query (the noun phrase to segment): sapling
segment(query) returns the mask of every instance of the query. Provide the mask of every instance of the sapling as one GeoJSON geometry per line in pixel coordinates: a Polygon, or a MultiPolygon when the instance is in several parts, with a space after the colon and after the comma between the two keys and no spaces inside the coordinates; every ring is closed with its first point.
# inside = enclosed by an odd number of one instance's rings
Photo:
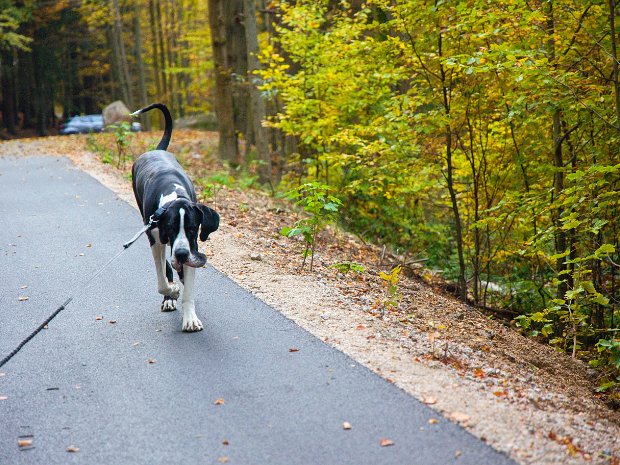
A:
{"type": "Polygon", "coordinates": [[[115,139],[117,150],[118,157],[117,168],[124,166],[127,150],[130,144],[132,138],[134,134],[131,130],[130,124],[126,122],[119,122],[111,125],[115,139]]]}
{"type": "Polygon", "coordinates": [[[324,229],[328,224],[334,222],[339,209],[342,205],[340,199],[328,193],[332,189],[327,185],[316,182],[311,182],[302,185],[287,192],[286,194],[290,199],[294,200],[296,205],[302,206],[308,216],[295,222],[292,227],[283,227],[280,234],[290,238],[299,235],[303,237],[305,245],[303,253],[303,261],[301,269],[305,267],[307,257],[310,256],[310,272],[313,268],[313,262],[316,246],[316,241],[318,233],[324,229]]]}
{"type": "Polygon", "coordinates": [[[386,309],[396,309],[399,303],[402,298],[402,294],[399,290],[400,275],[402,270],[401,264],[391,269],[390,273],[380,272],[380,277],[384,282],[386,286],[386,295],[382,303],[382,317],[383,317],[386,309]]]}

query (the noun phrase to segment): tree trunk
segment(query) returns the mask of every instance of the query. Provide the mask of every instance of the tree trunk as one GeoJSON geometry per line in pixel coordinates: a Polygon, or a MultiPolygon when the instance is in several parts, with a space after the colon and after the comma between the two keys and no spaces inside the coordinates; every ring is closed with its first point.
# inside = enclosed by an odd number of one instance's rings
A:
{"type": "Polygon", "coordinates": [[[168,83],[166,71],[167,68],[163,34],[164,34],[164,25],[162,21],[160,0],[156,0],[155,6],[157,30],[158,30],[159,63],[159,72],[161,77],[162,87],[162,94],[158,97],[162,100],[168,100],[168,83]]]}
{"type": "MultiPolygon", "coordinates": [[[[133,10],[134,8],[133,15],[134,37],[135,45],[134,52],[138,73],[139,95],[140,101],[139,106],[142,108],[147,105],[147,93],[144,66],[142,56],[143,52],[141,26],[140,21],[140,12],[137,6],[134,5],[133,10]]],[[[146,130],[151,130],[150,118],[146,117],[147,118],[141,118],[146,130]]]]}
{"type": "MultiPolygon", "coordinates": [[[[175,66],[180,69],[183,67],[182,51],[187,49],[181,45],[182,32],[185,27],[184,14],[184,0],[178,0],[177,15],[174,41],[175,59],[175,66]]],[[[184,84],[185,71],[176,73],[176,82],[178,98],[178,111],[179,117],[185,117],[186,94],[184,84]]]]}
{"type": "Polygon", "coordinates": [[[18,59],[20,63],[18,78],[17,82],[18,90],[18,113],[21,112],[22,118],[21,125],[22,129],[28,129],[33,128],[35,111],[34,106],[35,74],[33,60],[33,54],[28,52],[18,51],[18,59]]]}
{"type": "Polygon", "coordinates": [[[609,23],[611,36],[613,75],[613,83],[615,99],[616,127],[620,132],[620,94],[619,71],[619,65],[617,57],[616,30],[615,24],[616,8],[616,0],[609,0],[609,8],[610,12],[609,17],[609,23]]]}
{"type": "Polygon", "coordinates": [[[156,100],[161,98],[162,88],[160,70],[158,47],[158,35],[159,31],[156,24],[156,18],[154,0],[149,0],[149,14],[151,37],[151,52],[153,59],[153,72],[155,79],[156,91],[157,93],[156,100]]]}
{"type": "Polygon", "coordinates": [[[116,58],[118,65],[118,73],[121,80],[120,84],[124,102],[130,108],[134,106],[132,96],[131,81],[129,73],[127,57],[124,42],[122,35],[122,23],[118,1],[119,0],[111,0],[111,6],[113,18],[114,18],[112,31],[112,36],[116,50],[116,58]]]}
{"type": "Polygon", "coordinates": [[[234,166],[238,164],[238,150],[237,137],[235,131],[235,125],[231,77],[231,71],[228,61],[226,27],[227,19],[225,15],[227,8],[225,8],[226,0],[209,0],[209,20],[211,32],[215,78],[214,107],[218,122],[219,138],[219,153],[221,158],[234,166]]]}
{"type": "Polygon", "coordinates": [[[471,257],[472,291],[474,306],[478,307],[480,303],[481,249],[481,229],[477,227],[480,217],[480,167],[476,165],[476,155],[474,147],[475,141],[474,129],[470,112],[470,103],[468,102],[466,113],[466,123],[468,132],[469,144],[469,149],[461,143],[463,152],[468,160],[470,166],[472,183],[473,211],[474,219],[473,223],[476,227],[473,228],[474,246],[473,256],[471,257]]]}
{"type": "MultiPolygon", "coordinates": [[[[174,42],[175,30],[174,26],[176,21],[175,17],[176,11],[175,0],[171,0],[167,8],[163,10],[164,18],[163,22],[166,33],[165,40],[165,49],[166,61],[168,65],[167,70],[168,71],[175,66],[174,49],[174,42]]],[[[173,119],[178,118],[178,96],[174,74],[167,75],[168,89],[168,100],[173,119]]]]}
{"type": "Polygon", "coordinates": [[[251,104],[249,94],[249,86],[246,79],[248,71],[248,59],[247,55],[248,51],[246,40],[246,34],[243,20],[244,16],[244,0],[229,0],[224,2],[225,6],[227,55],[228,55],[228,64],[232,73],[231,78],[233,97],[235,128],[238,134],[243,134],[247,144],[252,142],[252,127],[249,121],[249,113],[251,110],[251,104]]]}
{"type": "Polygon", "coordinates": [[[259,178],[261,182],[272,182],[272,171],[269,147],[266,130],[261,124],[265,119],[265,103],[261,96],[260,91],[257,87],[257,77],[253,72],[260,69],[258,37],[256,18],[255,0],[244,0],[244,15],[245,35],[247,47],[248,70],[247,79],[249,86],[249,90],[251,106],[251,124],[254,136],[257,157],[260,163],[259,170],[259,178]]]}
{"type": "Polygon", "coordinates": [[[115,7],[115,15],[116,13],[115,25],[117,32],[116,37],[119,44],[121,63],[121,71],[123,74],[123,80],[126,87],[126,91],[128,98],[126,102],[129,108],[133,108],[134,104],[132,85],[132,81],[129,70],[129,65],[123,35],[123,30],[121,14],[118,4],[118,0],[113,0],[115,7]]]}
{"type": "MultiPolygon", "coordinates": [[[[562,124],[561,109],[557,108],[553,111],[552,118],[552,128],[553,144],[552,161],[555,168],[553,186],[553,200],[557,200],[562,193],[564,188],[564,166],[562,148],[563,141],[562,132],[562,124]]],[[[546,25],[547,41],[546,45],[549,64],[553,66],[556,59],[554,33],[555,35],[555,25],[553,5],[553,1],[549,0],[547,4],[547,18],[546,25]]],[[[566,252],[568,243],[566,233],[562,228],[561,218],[563,213],[563,209],[560,203],[553,213],[555,248],[556,254],[562,254],[566,252]]],[[[557,275],[560,281],[557,288],[557,299],[564,299],[568,287],[568,277],[565,273],[568,268],[567,261],[568,257],[561,257],[556,260],[557,275]]]]}
{"type": "Polygon", "coordinates": [[[0,57],[0,68],[2,99],[2,112],[3,124],[10,134],[16,134],[16,105],[15,72],[13,52],[9,51],[4,51],[0,57]]]}
{"type": "Polygon", "coordinates": [[[458,286],[459,292],[459,296],[464,302],[467,298],[467,286],[465,274],[466,269],[463,250],[462,226],[459,208],[455,189],[454,185],[452,159],[452,129],[449,124],[446,128],[445,142],[446,148],[447,171],[446,176],[447,185],[451,201],[452,209],[454,217],[456,242],[459,266],[458,286]]]}
{"type": "MultiPolygon", "coordinates": [[[[454,181],[453,173],[454,173],[452,156],[453,138],[451,123],[447,123],[445,130],[445,148],[447,168],[446,179],[448,189],[454,218],[456,243],[459,267],[458,286],[460,300],[466,301],[467,297],[466,266],[464,258],[463,245],[463,237],[462,225],[454,181]]],[[[450,115],[450,90],[448,86],[446,73],[443,65],[440,65],[440,75],[442,87],[442,99],[445,115],[450,115]]],[[[440,32],[438,39],[438,55],[442,57],[442,36],[440,32]]]]}
{"type": "MultiPolygon", "coordinates": [[[[153,62],[153,74],[155,78],[156,94],[155,101],[160,102],[162,98],[162,83],[159,56],[159,49],[158,47],[160,31],[157,26],[154,0],[149,0],[149,9],[150,29],[151,35],[150,39],[151,51],[153,62]]],[[[160,115],[157,117],[161,118],[161,112],[151,112],[146,117],[152,127],[154,113],[160,115]]],[[[159,127],[164,127],[160,123],[159,127]]]]}
{"type": "Polygon", "coordinates": [[[35,108],[35,128],[37,136],[47,136],[47,126],[48,96],[48,84],[46,81],[46,73],[44,56],[46,51],[41,45],[37,44],[32,46],[33,64],[35,75],[34,110],[35,108]]]}

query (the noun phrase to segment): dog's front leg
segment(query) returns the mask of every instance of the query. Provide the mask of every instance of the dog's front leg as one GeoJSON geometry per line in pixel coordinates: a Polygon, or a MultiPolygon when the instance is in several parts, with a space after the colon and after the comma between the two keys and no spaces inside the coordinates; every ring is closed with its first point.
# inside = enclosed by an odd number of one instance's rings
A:
{"type": "Polygon", "coordinates": [[[183,319],[182,330],[186,332],[192,332],[201,331],[203,328],[202,322],[198,318],[195,311],[194,290],[194,285],[196,268],[187,266],[183,266],[183,272],[184,276],[183,283],[184,284],[182,301],[183,315],[183,319]]]}
{"type": "Polygon", "coordinates": [[[166,266],[165,251],[166,253],[166,246],[161,244],[154,244],[151,249],[157,273],[158,291],[162,295],[171,297],[173,299],[177,299],[180,293],[180,289],[178,285],[173,282],[169,282],[166,276],[165,270],[166,266]]]}

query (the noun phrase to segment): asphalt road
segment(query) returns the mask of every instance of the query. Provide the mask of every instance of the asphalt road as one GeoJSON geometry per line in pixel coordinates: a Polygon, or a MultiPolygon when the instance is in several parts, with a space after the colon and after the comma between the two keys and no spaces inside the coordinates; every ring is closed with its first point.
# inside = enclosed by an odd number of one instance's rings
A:
{"type": "Polygon", "coordinates": [[[450,464],[493,465],[513,462],[348,357],[326,345],[207,265],[197,273],[197,312],[206,330],[192,334],[182,333],[180,312],[160,313],[154,268],[146,238],[142,238],[87,290],[80,286],[142,226],[137,212],[96,181],[73,167],[66,159],[41,158],[0,158],[0,263],[3,291],[0,295],[0,359],[9,352],[74,291],[79,292],[74,302],[0,371],[0,464],[247,464],[282,465],[375,464],[450,464]],[[380,439],[389,438],[395,445],[382,448],[380,439]],[[19,447],[19,440],[33,440],[29,447],[19,447]],[[343,421],[351,422],[351,430],[343,430],[343,421]],[[67,452],[72,445],[80,451],[67,452]]]}

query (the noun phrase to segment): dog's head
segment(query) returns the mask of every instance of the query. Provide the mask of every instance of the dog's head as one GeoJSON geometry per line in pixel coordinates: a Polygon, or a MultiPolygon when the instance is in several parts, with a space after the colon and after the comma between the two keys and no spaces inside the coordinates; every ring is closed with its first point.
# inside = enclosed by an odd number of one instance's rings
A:
{"type": "Polygon", "coordinates": [[[181,270],[183,265],[194,267],[202,267],[206,262],[206,256],[198,251],[197,240],[206,241],[210,233],[217,231],[219,224],[219,215],[212,209],[204,205],[184,199],[178,199],[170,206],[158,221],[158,228],[161,242],[172,246],[172,257],[171,264],[177,271],[181,270]]]}

